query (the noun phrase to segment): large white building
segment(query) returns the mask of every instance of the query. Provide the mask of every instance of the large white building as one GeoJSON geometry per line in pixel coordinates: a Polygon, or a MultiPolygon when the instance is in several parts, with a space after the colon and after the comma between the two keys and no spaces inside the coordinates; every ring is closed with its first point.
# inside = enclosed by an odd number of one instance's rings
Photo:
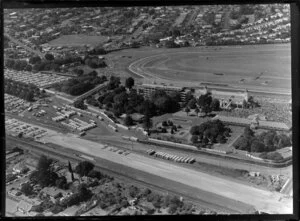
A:
{"type": "Polygon", "coordinates": [[[209,93],[213,96],[211,97],[218,99],[220,102],[220,108],[225,109],[230,109],[233,107],[239,108],[243,108],[244,101],[247,102],[248,102],[249,98],[249,95],[247,90],[246,90],[243,92],[220,91],[218,90],[208,89],[206,85],[203,89],[197,89],[194,94],[196,98],[198,98],[202,95],[209,93]]]}

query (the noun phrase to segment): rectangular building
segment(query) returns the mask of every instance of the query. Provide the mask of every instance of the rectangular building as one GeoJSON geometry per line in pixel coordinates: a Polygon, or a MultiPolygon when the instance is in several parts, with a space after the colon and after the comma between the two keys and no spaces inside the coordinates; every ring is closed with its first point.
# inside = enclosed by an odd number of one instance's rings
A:
{"type": "Polygon", "coordinates": [[[181,101],[185,101],[187,90],[184,90],[186,89],[182,87],[170,86],[163,85],[149,84],[143,84],[137,86],[137,93],[143,95],[144,98],[148,99],[150,98],[152,93],[156,91],[160,90],[164,91],[169,95],[174,92],[178,92],[180,93],[181,101]]]}

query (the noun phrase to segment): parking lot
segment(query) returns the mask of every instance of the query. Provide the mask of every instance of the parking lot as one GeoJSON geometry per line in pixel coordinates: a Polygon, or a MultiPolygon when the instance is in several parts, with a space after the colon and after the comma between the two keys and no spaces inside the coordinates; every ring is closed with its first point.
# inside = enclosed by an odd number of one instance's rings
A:
{"type": "Polygon", "coordinates": [[[5,69],[4,77],[13,80],[29,84],[33,84],[41,88],[44,88],[63,81],[70,79],[69,77],[62,76],[54,74],[46,74],[36,73],[24,71],[18,71],[5,69]]]}
{"type": "Polygon", "coordinates": [[[5,103],[5,111],[7,111],[13,113],[20,113],[29,108],[31,104],[28,102],[24,100],[19,98],[5,93],[4,99],[5,103]]]}
{"type": "Polygon", "coordinates": [[[10,118],[6,116],[5,119],[5,125],[6,133],[9,133],[10,135],[17,136],[22,134],[23,137],[30,137],[36,139],[38,139],[48,134],[49,132],[48,130],[40,128],[40,127],[25,123],[13,118],[10,118]]]}

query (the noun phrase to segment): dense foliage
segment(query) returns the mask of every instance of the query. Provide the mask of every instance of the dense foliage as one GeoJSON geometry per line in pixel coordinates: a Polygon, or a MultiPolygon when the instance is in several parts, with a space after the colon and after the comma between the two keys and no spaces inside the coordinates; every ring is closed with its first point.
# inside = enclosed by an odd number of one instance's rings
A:
{"type": "Polygon", "coordinates": [[[280,149],[284,147],[291,146],[291,137],[290,137],[284,133],[275,133],[277,132],[271,130],[266,132],[263,132],[258,135],[255,136],[254,132],[248,127],[246,127],[242,136],[235,142],[234,147],[241,150],[245,150],[249,152],[269,152],[277,150],[275,149],[280,149]]]}
{"type": "Polygon", "coordinates": [[[5,79],[4,82],[4,92],[11,95],[18,97],[27,101],[32,102],[34,101],[34,96],[40,94],[40,89],[36,86],[32,84],[28,84],[21,82],[16,81],[9,79],[5,79]]]}
{"type": "Polygon", "coordinates": [[[42,155],[39,160],[35,171],[30,175],[30,179],[37,183],[42,187],[53,186],[56,184],[56,180],[59,178],[57,174],[53,171],[53,167],[52,166],[53,160],[43,155],[42,155]]]}
{"type": "Polygon", "coordinates": [[[75,172],[79,174],[81,176],[87,176],[91,170],[92,171],[94,168],[94,164],[91,163],[87,161],[82,161],[84,162],[80,162],[75,168],[75,172]]]}
{"type": "Polygon", "coordinates": [[[218,143],[225,143],[226,141],[226,137],[229,137],[231,132],[230,128],[226,127],[225,126],[220,120],[212,120],[214,121],[209,121],[205,122],[198,126],[192,126],[190,130],[190,134],[192,135],[191,140],[192,143],[196,144],[200,144],[201,148],[207,144],[218,143]]]}
{"type": "Polygon", "coordinates": [[[96,85],[104,83],[107,79],[106,80],[106,76],[100,76],[102,77],[96,76],[92,71],[90,74],[78,76],[74,78],[68,80],[64,82],[58,83],[52,86],[57,90],[75,96],[81,95],[82,94],[94,88],[96,85]]]}

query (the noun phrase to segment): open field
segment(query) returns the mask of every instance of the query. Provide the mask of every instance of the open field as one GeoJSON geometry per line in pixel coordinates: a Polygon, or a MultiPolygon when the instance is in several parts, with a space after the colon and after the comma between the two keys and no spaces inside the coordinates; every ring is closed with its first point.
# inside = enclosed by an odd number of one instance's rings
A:
{"type": "Polygon", "coordinates": [[[72,47],[88,45],[93,46],[95,46],[101,43],[103,43],[107,41],[107,37],[99,36],[78,35],[77,35],[64,35],[60,37],[49,42],[47,43],[51,46],[72,46],[72,47]]]}

